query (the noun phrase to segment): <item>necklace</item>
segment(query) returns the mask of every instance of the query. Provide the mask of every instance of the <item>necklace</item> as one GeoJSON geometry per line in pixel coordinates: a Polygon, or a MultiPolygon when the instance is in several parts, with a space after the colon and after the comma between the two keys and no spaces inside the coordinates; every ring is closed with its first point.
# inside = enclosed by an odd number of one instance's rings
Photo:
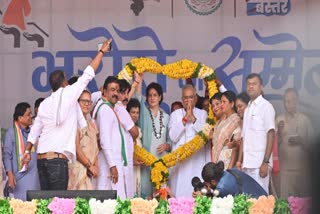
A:
{"type": "Polygon", "coordinates": [[[152,123],[153,131],[156,138],[156,139],[160,139],[162,135],[162,130],[164,126],[163,125],[163,120],[162,122],[163,117],[163,113],[160,109],[160,116],[159,121],[160,125],[160,129],[159,134],[156,130],[155,124],[154,122],[154,118],[150,109],[151,108],[148,108],[152,123]]]}

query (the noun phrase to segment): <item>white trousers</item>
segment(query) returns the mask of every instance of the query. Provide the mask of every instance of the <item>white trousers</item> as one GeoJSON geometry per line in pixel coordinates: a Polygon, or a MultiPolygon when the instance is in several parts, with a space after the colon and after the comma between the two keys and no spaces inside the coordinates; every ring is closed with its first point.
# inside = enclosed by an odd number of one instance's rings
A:
{"type": "Polygon", "coordinates": [[[102,152],[99,152],[99,175],[96,180],[94,184],[97,190],[117,190],[117,196],[121,198],[122,199],[126,199],[127,197],[125,185],[125,183],[124,168],[122,163],[116,163],[116,165],[118,173],[118,182],[115,184],[111,181],[110,176],[110,169],[102,152]]]}

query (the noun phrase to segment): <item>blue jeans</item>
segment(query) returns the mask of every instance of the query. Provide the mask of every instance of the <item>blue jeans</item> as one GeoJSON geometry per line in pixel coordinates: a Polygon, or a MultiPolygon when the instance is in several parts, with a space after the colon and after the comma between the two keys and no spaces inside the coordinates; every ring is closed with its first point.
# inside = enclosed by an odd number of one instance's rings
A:
{"type": "Polygon", "coordinates": [[[67,190],[69,177],[68,174],[68,161],[64,159],[58,158],[48,160],[46,159],[38,159],[37,161],[37,165],[41,190],[67,190]]]}

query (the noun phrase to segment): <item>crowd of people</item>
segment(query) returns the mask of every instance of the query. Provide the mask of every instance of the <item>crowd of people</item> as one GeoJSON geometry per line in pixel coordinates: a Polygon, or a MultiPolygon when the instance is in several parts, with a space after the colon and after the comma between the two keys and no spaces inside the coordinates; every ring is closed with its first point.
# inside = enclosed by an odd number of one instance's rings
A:
{"type": "Polygon", "coordinates": [[[246,78],[247,87],[245,92],[238,94],[228,90],[216,79],[220,91],[209,98],[199,96],[190,80],[182,88],[181,101],[173,102],[170,114],[159,107],[165,95],[159,83],[150,83],[146,89],[146,99],[142,95],[143,75],[135,73],[132,83],[111,76],[107,77],[101,90],[93,93],[86,90],[87,84],[92,80],[104,54],[109,51],[110,40],[104,42],[102,47],[80,77],[67,80],[64,72],[60,70],[52,72],[49,77],[52,93],[48,98],[36,100],[34,117],[29,103],[18,103],[14,110],[12,127],[8,129],[3,140],[2,157],[7,180],[4,190],[4,195],[26,200],[26,190],[117,190],[117,195],[121,198],[131,198],[135,197],[152,198],[155,192],[150,179],[150,168],[140,160],[134,158],[134,144],[141,146],[158,158],[180,147],[192,139],[204,127],[210,106],[217,121],[210,133],[208,143],[191,157],[170,168],[170,177],[167,185],[171,188],[171,197],[186,197],[198,195],[191,183],[193,177],[202,177],[208,186],[220,190],[214,194],[222,196],[229,194],[248,193],[255,196],[273,194],[281,197],[296,196],[306,196],[308,191],[307,176],[306,162],[308,153],[308,145],[313,135],[313,128],[307,116],[298,110],[299,97],[297,91],[291,88],[286,90],[284,96],[284,105],[286,112],[276,117],[272,104],[264,98],[262,80],[259,74],[253,73],[246,78]],[[273,161],[280,161],[280,174],[272,174],[273,161]],[[278,150],[278,157],[273,160],[274,150],[278,150]]]}

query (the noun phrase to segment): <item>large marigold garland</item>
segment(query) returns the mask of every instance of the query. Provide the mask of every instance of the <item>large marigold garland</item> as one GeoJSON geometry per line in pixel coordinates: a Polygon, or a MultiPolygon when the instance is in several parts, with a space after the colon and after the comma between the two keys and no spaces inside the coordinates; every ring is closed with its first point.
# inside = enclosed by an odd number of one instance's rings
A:
{"type": "MultiPolygon", "coordinates": [[[[156,74],[161,73],[173,79],[178,79],[197,78],[202,79],[207,82],[208,89],[210,97],[219,91],[218,90],[215,81],[215,73],[213,69],[201,63],[197,63],[187,59],[183,59],[173,63],[162,65],[150,58],[134,58],[121,70],[117,76],[117,78],[126,80],[131,83],[134,70],[139,73],[148,72],[156,74]]],[[[146,165],[151,167],[151,181],[157,190],[160,189],[161,185],[167,181],[169,177],[168,168],[174,166],[179,162],[185,160],[201,149],[208,141],[209,134],[215,122],[211,108],[209,108],[208,118],[204,127],[193,139],[178,148],[174,151],[165,155],[159,159],[143,148],[135,145],[134,150],[134,157],[144,162],[146,165]]]]}

